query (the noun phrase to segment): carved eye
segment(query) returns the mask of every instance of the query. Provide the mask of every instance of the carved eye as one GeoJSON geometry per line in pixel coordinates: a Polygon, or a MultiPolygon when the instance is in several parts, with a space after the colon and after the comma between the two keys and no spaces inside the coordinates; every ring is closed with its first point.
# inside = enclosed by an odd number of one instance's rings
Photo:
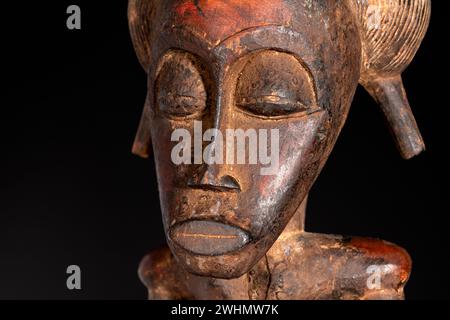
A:
{"type": "Polygon", "coordinates": [[[199,65],[193,56],[187,53],[174,52],[165,57],[164,64],[160,70],[156,85],[156,101],[160,112],[165,116],[179,118],[195,116],[199,116],[205,112],[207,96],[204,83],[199,65]]]}
{"type": "Polygon", "coordinates": [[[236,105],[244,111],[255,115],[267,117],[298,116],[307,115],[320,109],[315,102],[315,96],[311,78],[308,72],[298,60],[290,54],[273,51],[266,51],[252,57],[245,65],[239,76],[237,87],[236,101],[236,105]]]}

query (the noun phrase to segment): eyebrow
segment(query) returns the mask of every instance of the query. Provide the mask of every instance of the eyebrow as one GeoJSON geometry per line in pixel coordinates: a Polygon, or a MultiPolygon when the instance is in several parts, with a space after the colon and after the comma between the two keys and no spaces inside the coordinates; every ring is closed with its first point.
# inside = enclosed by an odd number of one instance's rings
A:
{"type": "Polygon", "coordinates": [[[192,36],[199,42],[206,42],[211,50],[214,50],[221,46],[228,41],[229,41],[244,34],[249,34],[255,31],[260,31],[267,28],[274,27],[283,28],[291,32],[297,33],[294,30],[284,25],[276,24],[272,24],[264,24],[248,27],[240,30],[222,39],[215,42],[211,41],[206,38],[200,33],[188,26],[182,25],[168,25],[164,28],[164,32],[168,32],[176,30],[180,30],[180,31],[189,33],[192,36]]]}
{"type": "Polygon", "coordinates": [[[226,37],[218,42],[215,46],[214,49],[221,46],[222,45],[226,42],[236,37],[238,37],[243,34],[250,33],[252,33],[254,31],[263,29],[269,27],[284,27],[283,25],[275,24],[266,24],[262,25],[259,25],[245,28],[231,35],[226,37]]]}
{"type": "Polygon", "coordinates": [[[163,32],[177,31],[186,32],[193,36],[197,41],[202,42],[206,42],[208,45],[210,49],[214,49],[216,45],[211,41],[202,36],[200,33],[191,28],[187,26],[181,25],[182,26],[174,25],[169,25],[171,26],[166,26],[163,30],[163,32]]]}

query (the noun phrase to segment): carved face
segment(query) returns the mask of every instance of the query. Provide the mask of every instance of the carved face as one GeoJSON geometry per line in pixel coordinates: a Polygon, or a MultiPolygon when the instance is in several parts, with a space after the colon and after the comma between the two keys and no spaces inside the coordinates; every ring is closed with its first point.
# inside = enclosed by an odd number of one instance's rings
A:
{"type": "Polygon", "coordinates": [[[150,130],[157,169],[161,204],[168,243],[179,262],[192,273],[222,278],[235,278],[247,272],[267,251],[279,236],[306,196],[324,164],[345,121],[359,77],[361,51],[359,37],[352,15],[345,1],[242,0],[176,1],[156,1],[152,14],[152,31],[148,41],[152,45],[148,78],[148,96],[143,130],[150,130]],[[237,148],[231,154],[226,139],[228,129],[240,129],[248,134],[244,144],[246,160],[240,162],[237,148]],[[213,151],[216,156],[223,150],[223,163],[197,158],[199,149],[213,151]],[[179,136],[174,140],[174,132],[190,133],[191,141],[186,141],[181,153],[179,136]],[[262,160],[261,153],[278,159],[275,170],[269,170],[270,164],[262,160]],[[174,163],[173,154],[182,155],[192,163],[174,163]],[[208,134],[207,129],[218,129],[223,135],[222,143],[217,134],[208,134]],[[252,140],[257,142],[257,157],[252,148],[252,140]],[[207,141],[201,142],[203,132],[207,141]]]}

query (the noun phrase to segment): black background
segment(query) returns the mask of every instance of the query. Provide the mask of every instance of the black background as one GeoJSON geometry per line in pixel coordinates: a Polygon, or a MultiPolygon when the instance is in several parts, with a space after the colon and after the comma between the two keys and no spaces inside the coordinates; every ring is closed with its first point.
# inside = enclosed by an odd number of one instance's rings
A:
{"type": "MultiPolygon", "coordinates": [[[[137,278],[137,265],[146,252],[165,243],[153,160],[143,160],[131,155],[130,150],[141,113],[146,91],[146,77],[136,59],[129,36],[126,15],[127,1],[6,1],[2,6],[2,87],[0,121],[0,299],[145,299],[147,293],[137,278]],[[66,267],[73,263],[82,267],[82,291],[69,291],[66,287],[66,267]],[[82,31],[71,31],[66,28],[66,8],[71,4],[80,5],[82,12],[82,31]]],[[[405,86],[429,150],[411,161],[402,160],[394,146],[379,109],[364,90],[358,89],[348,121],[332,155],[311,193],[307,219],[307,230],[316,232],[377,237],[399,244],[408,250],[414,260],[413,271],[406,293],[409,299],[441,299],[450,297],[450,260],[448,226],[448,162],[447,158],[449,117],[446,44],[448,31],[444,1],[433,1],[433,15],[429,32],[415,60],[404,74],[405,86]]]]}

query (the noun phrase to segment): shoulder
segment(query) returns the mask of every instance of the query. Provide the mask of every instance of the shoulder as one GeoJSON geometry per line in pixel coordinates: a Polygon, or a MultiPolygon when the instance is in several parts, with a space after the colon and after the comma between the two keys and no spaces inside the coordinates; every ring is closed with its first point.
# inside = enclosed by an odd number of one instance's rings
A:
{"type": "Polygon", "coordinates": [[[392,243],[383,240],[370,238],[315,235],[312,239],[319,243],[321,248],[321,254],[328,257],[328,261],[333,261],[335,273],[334,278],[333,296],[342,299],[404,299],[404,288],[409,278],[411,271],[411,259],[408,253],[402,248],[392,243]]]}
{"type": "Polygon", "coordinates": [[[362,299],[403,299],[403,289],[409,277],[411,269],[411,259],[405,250],[391,243],[376,239],[315,234],[307,233],[300,233],[276,244],[269,254],[272,270],[272,291],[278,298],[289,292],[296,292],[298,297],[302,299],[341,299],[345,300],[362,299]]]}
{"type": "Polygon", "coordinates": [[[343,240],[343,246],[348,250],[354,254],[355,258],[349,259],[342,271],[342,277],[348,277],[350,272],[356,268],[359,268],[363,272],[362,276],[363,284],[365,287],[364,299],[404,299],[404,288],[411,274],[412,262],[410,257],[406,250],[392,243],[377,239],[354,237],[350,237],[343,240]]]}
{"type": "Polygon", "coordinates": [[[189,299],[190,296],[183,280],[186,271],[180,269],[168,247],[164,246],[147,254],[142,260],[140,264],[138,273],[141,280],[148,289],[149,297],[150,300],[176,300],[189,299]]]}

